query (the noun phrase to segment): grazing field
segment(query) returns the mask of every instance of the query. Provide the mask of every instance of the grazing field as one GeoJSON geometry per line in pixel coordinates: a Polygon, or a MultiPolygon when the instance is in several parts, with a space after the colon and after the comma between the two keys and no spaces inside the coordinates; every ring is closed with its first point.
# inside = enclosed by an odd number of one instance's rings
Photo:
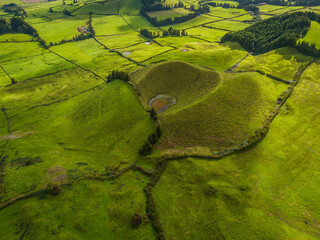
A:
{"type": "Polygon", "coordinates": [[[16,33],[18,34],[8,34],[0,35],[0,43],[5,42],[17,42],[32,41],[32,37],[30,35],[22,34],[16,33]]]}
{"type": "Polygon", "coordinates": [[[40,55],[46,53],[48,53],[48,51],[41,47],[39,43],[35,42],[9,42],[11,43],[4,42],[6,43],[0,43],[1,50],[0,54],[1,58],[0,62],[6,62],[12,60],[23,58],[28,58],[33,56],[40,55]]]}
{"type": "Polygon", "coordinates": [[[301,41],[304,41],[315,44],[317,48],[320,48],[320,40],[319,36],[320,28],[320,24],[314,21],[311,22],[311,27],[307,33],[307,34],[303,39],[302,37],[301,41]]]}
{"type": "Polygon", "coordinates": [[[52,53],[43,53],[45,54],[36,55],[32,57],[16,59],[1,63],[1,65],[6,71],[10,76],[12,78],[19,82],[32,78],[52,73],[73,67],[73,64],[70,63],[52,53]]]}
{"type": "Polygon", "coordinates": [[[118,0],[112,0],[114,1],[99,2],[86,5],[85,5],[77,10],[73,11],[72,13],[73,15],[84,14],[88,14],[91,12],[95,14],[109,15],[110,14],[118,14],[119,4],[120,4],[118,0]]]}
{"type": "MultiPolygon", "coordinates": [[[[10,78],[5,71],[1,68],[0,69],[0,86],[3,86],[11,84],[11,80],[10,78]]],[[[1,62],[0,64],[1,66],[1,62]]]]}
{"type": "Polygon", "coordinates": [[[235,18],[240,15],[247,14],[249,13],[242,9],[230,8],[215,7],[210,7],[210,15],[218,17],[227,18],[235,18]]]}
{"type": "Polygon", "coordinates": [[[142,43],[149,41],[149,40],[138,33],[136,32],[133,32],[129,33],[117,35],[115,35],[100,37],[96,37],[97,39],[109,48],[114,49],[124,48],[135,44],[142,43]]]}
{"type": "Polygon", "coordinates": [[[96,35],[112,35],[116,34],[132,32],[134,30],[119,16],[111,16],[93,15],[93,17],[92,24],[95,30],[96,35]],[[106,28],[105,25],[109,25],[106,28]]]}
{"type": "Polygon", "coordinates": [[[56,43],[61,41],[62,40],[68,40],[77,35],[80,34],[77,29],[77,28],[82,26],[85,25],[88,20],[88,15],[77,15],[79,16],[74,16],[66,17],[61,19],[57,19],[47,22],[43,23],[33,24],[33,27],[37,30],[44,40],[48,43],[53,42],[51,43],[56,43]]]}
{"type": "Polygon", "coordinates": [[[238,31],[250,26],[250,24],[244,23],[233,21],[220,21],[212,23],[205,25],[206,26],[220,29],[224,29],[234,31],[238,31]]]}
{"type": "Polygon", "coordinates": [[[246,55],[246,52],[241,49],[237,43],[230,45],[220,45],[216,43],[202,43],[197,42],[184,45],[179,49],[171,51],[155,57],[145,62],[147,64],[155,63],[164,61],[175,60],[179,60],[194,64],[212,68],[219,71],[224,71],[231,67],[238,61],[246,55]],[[186,49],[186,52],[181,51],[186,49]]]}
{"type": "Polygon", "coordinates": [[[219,29],[210,28],[201,26],[196,28],[188,29],[188,33],[191,37],[192,36],[205,40],[212,42],[220,42],[221,37],[225,35],[228,31],[223,30],[219,29]]]}
{"type": "Polygon", "coordinates": [[[188,10],[183,8],[172,8],[174,9],[160,11],[156,11],[148,12],[147,14],[151,17],[157,17],[158,20],[165,20],[163,19],[178,17],[186,15],[190,13],[192,13],[188,10]]]}
{"type": "Polygon", "coordinates": [[[209,15],[203,15],[194,18],[186,22],[182,23],[174,24],[175,25],[164,26],[160,28],[163,29],[167,29],[170,27],[172,27],[176,29],[191,29],[191,28],[199,26],[203,24],[208,23],[221,19],[221,18],[216,17],[209,15]]]}
{"type": "Polygon", "coordinates": [[[274,11],[268,12],[271,14],[279,15],[282,14],[289,12],[298,10],[302,10],[304,8],[302,7],[284,7],[286,8],[277,9],[274,11]]]}
{"type": "Polygon", "coordinates": [[[281,49],[274,50],[267,53],[255,56],[248,56],[239,66],[235,71],[262,71],[263,73],[267,73],[282,79],[290,81],[294,76],[300,65],[310,62],[312,59],[312,57],[305,56],[295,49],[291,48],[279,48],[281,49]]]}
{"type": "MultiPolygon", "coordinates": [[[[256,30],[266,37],[272,33],[283,37],[271,43],[274,50],[258,55],[249,52],[265,41],[254,42],[251,31],[236,42],[229,36],[265,19],[296,11],[309,11],[320,12],[320,6],[285,7],[266,4],[259,7],[260,13],[250,12],[245,1],[210,0],[216,3],[233,5],[239,8],[210,7],[207,13],[206,1],[188,0],[59,0],[55,1],[21,0],[0,0],[0,58],[0,240],[26,239],[78,239],[183,240],[187,239],[240,240],[315,240],[320,238],[320,162],[320,110],[320,60],[316,58],[317,51],[310,52],[314,57],[304,55],[295,48],[285,47],[294,45],[283,32],[300,34],[297,24],[307,33],[299,40],[319,45],[319,24],[313,21],[308,31],[304,17],[293,19],[284,29],[271,24],[256,30]],[[180,19],[180,23],[156,27],[153,19],[144,16],[144,11],[160,20],[196,13],[197,17],[180,19]],[[12,8],[8,14],[2,6],[11,3],[12,8]],[[11,17],[15,15],[23,14],[20,20],[11,17]]],[[[296,4],[307,5],[303,0],[296,4]]]]}
{"type": "Polygon", "coordinates": [[[60,101],[67,98],[75,96],[88,89],[104,83],[105,82],[91,73],[76,67],[71,69],[65,70],[44,76],[31,79],[25,82],[18,84],[14,84],[0,89],[0,95],[2,99],[2,105],[11,107],[7,111],[10,116],[13,116],[21,113],[34,106],[38,106],[42,104],[51,104],[49,103],[60,101]],[[81,78],[78,77],[80,74],[81,78]]]}
{"type": "Polygon", "coordinates": [[[272,14],[271,12],[279,9],[283,9],[286,8],[282,6],[272,5],[266,4],[268,5],[265,5],[259,6],[259,11],[262,12],[270,12],[270,14],[272,14]]]}
{"type": "Polygon", "coordinates": [[[156,55],[159,55],[170,50],[173,50],[173,48],[169,47],[162,47],[155,43],[151,43],[147,45],[145,43],[141,43],[130,47],[119,49],[119,51],[123,53],[128,52],[131,54],[126,57],[128,57],[138,62],[142,62],[156,55]]]}
{"type": "Polygon", "coordinates": [[[137,65],[122,57],[118,53],[111,52],[106,49],[101,45],[92,39],[88,39],[83,41],[68,43],[52,47],[52,51],[60,55],[65,58],[70,60],[84,68],[91,70],[104,78],[106,78],[110,71],[114,69],[119,68],[132,71],[136,69],[137,65]]]}
{"type": "Polygon", "coordinates": [[[77,179],[88,173],[96,171],[102,173],[107,169],[123,169],[134,162],[139,148],[148,134],[152,131],[153,125],[148,114],[144,110],[140,104],[133,90],[129,85],[122,82],[117,81],[110,84],[86,92],[68,100],[46,106],[39,106],[16,116],[11,119],[11,131],[16,134],[29,133],[23,137],[10,141],[10,148],[17,149],[19,155],[9,155],[8,161],[25,157],[42,159],[42,161],[28,167],[20,168],[13,166],[7,168],[5,186],[7,190],[2,196],[3,200],[13,197],[28,190],[42,189],[43,184],[49,183],[48,175],[57,165],[61,170],[56,173],[66,175],[59,178],[62,182],[77,179]],[[89,168],[76,166],[80,162],[87,163],[89,168]],[[127,147],[130,142],[131,148],[127,147]],[[100,107],[96,108],[98,102],[100,107]]]}

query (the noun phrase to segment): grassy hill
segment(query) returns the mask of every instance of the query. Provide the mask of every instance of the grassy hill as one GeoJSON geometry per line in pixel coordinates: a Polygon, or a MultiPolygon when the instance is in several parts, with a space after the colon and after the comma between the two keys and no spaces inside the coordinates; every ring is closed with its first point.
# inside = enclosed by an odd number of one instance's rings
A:
{"type": "Polygon", "coordinates": [[[141,94],[141,99],[146,107],[150,100],[160,94],[167,94],[176,98],[177,103],[164,112],[160,114],[160,118],[164,131],[164,136],[161,140],[160,145],[161,149],[181,147],[192,147],[197,146],[204,147],[208,147],[215,150],[225,147],[235,146],[247,138],[252,134],[260,127],[273,106],[276,102],[278,96],[287,88],[285,84],[279,83],[257,73],[234,73],[228,74],[194,66],[183,62],[173,61],[153,65],[137,72],[134,76],[134,83],[141,94]]]}

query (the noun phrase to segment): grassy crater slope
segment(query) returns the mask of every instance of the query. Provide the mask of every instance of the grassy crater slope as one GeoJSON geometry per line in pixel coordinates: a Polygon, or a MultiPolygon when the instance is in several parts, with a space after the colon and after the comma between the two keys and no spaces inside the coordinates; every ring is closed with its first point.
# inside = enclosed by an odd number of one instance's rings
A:
{"type": "Polygon", "coordinates": [[[275,103],[277,98],[286,88],[284,84],[276,82],[264,76],[254,73],[223,73],[194,66],[183,62],[174,61],[153,65],[141,70],[134,74],[133,80],[141,95],[142,101],[146,107],[151,99],[160,94],[167,94],[176,98],[178,103],[159,115],[164,130],[164,134],[160,144],[160,148],[193,147],[197,146],[209,148],[215,150],[225,147],[235,146],[247,138],[257,130],[262,124],[270,110],[275,103]]]}
{"type": "Polygon", "coordinates": [[[318,77],[320,73],[320,67],[319,62],[311,65],[303,74],[300,82],[273,122],[269,131],[264,140],[253,148],[231,155],[219,161],[210,161],[191,158],[169,162],[164,173],[154,189],[154,196],[160,221],[164,230],[166,239],[230,239],[311,240],[320,238],[320,213],[319,209],[320,201],[320,161],[320,143],[319,139],[320,121],[319,107],[320,101],[320,82],[318,77]]]}

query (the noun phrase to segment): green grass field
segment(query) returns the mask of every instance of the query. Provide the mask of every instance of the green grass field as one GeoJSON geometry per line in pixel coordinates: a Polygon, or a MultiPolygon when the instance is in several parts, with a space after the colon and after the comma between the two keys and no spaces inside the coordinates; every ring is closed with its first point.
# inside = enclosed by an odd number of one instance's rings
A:
{"type": "MultiPolygon", "coordinates": [[[[220,39],[228,32],[242,30],[260,19],[241,8],[210,7],[210,12],[181,23],[159,27],[154,26],[139,12],[144,3],[140,0],[63,0],[28,3],[18,0],[1,0],[0,5],[0,18],[10,19],[13,15],[4,12],[2,5],[12,3],[22,6],[26,13],[25,21],[35,28],[48,46],[44,48],[35,36],[9,32],[0,36],[0,240],[68,239],[87,240],[95,239],[162,240],[176,239],[253,240],[313,240],[320,238],[320,174],[319,108],[320,100],[320,62],[289,47],[280,48],[260,55],[251,55],[235,42],[221,43],[220,39]],[[283,93],[294,88],[293,92],[281,107],[263,138],[256,144],[227,156],[231,149],[237,149],[265,129],[261,129],[280,105],[283,93]],[[141,27],[159,33],[170,28],[186,30],[188,37],[158,37],[152,40],[140,34],[141,27]],[[81,33],[76,29],[87,24],[91,12],[95,37],[49,46],[49,44],[71,39],[81,33]],[[144,157],[149,145],[159,133],[159,125],[162,135],[153,146],[153,153],[144,157]],[[53,182],[61,191],[56,197],[46,189],[53,182]],[[303,73],[297,85],[288,81],[297,80],[302,67],[315,60],[303,73]],[[114,70],[128,73],[129,81],[114,78],[127,78],[114,70]],[[158,121],[153,116],[153,106],[158,113],[158,121]],[[71,11],[68,17],[64,10],[71,11]]],[[[296,11],[320,11],[318,6],[292,7],[266,5],[259,6],[261,19],[296,11]]],[[[191,5],[198,7],[199,0],[182,0],[184,7],[161,11],[149,11],[149,15],[162,19],[189,14],[191,5]]],[[[312,22],[311,28],[302,40],[319,45],[319,23],[312,22]]],[[[174,6],[179,0],[162,0],[161,4],[174,6]]],[[[214,2],[238,5],[236,1],[214,0],[214,2]]]]}
{"type": "Polygon", "coordinates": [[[217,22],[211,23],[206,25],[206,26],[216,28],[229,30],[234,31],[238,31],[246,28],[250,26],[250,24],[244,23],[233,21],[219,21],[217,22]]]}
{"type": "Polygon", "coordinates": [[[42,38],[49,44],[50,42],[54,43],[59,42],[62,40],[68,40],[75,36],[80,34],[77,29],[77,28],[82,26],[85,25],[88,20],[89,16],[87,15],[77,15],[79,16],[75,16],[65,17],[61,19],[57,19],[47,22],[43,23],[33,24],[33,26],[39,33],[42,38]]]}
{"type": "Polygon", "coordinates": [[[295,49],[291,48],[282,48],[275,50],[271,51],[265,54],[254,56],[248,56],[239,66],[235,71],[243,71],[258,70],[272,75],[285,80],[291,80],[300,66],[311,61],[312,57],[305,56],[295,49]]]}
{"type": "Polygon", "coordinates": [[[308,32],[306,36],[305,37],[301,39],[301,41],[305,41],[310,43],[314,43],[318,49],[319,47],[320,49],[320,37],[319,39],[320,24],[314,21],[311,22],[311,27],[308,32]]]}
{"type": "Polygon", "coordinates": [[[100,3],[101,2],[93,3],[89,4],[82,7],[77,10],[72,12],[73,15],[84,14],[88,14],[91,12],[97,14],[116,14],[118,13],[119,5],[119,1],[117,0],[113,0],[115,1],[108,1],[100,3]]]}
{"type": "MultiPolygon", "coordinates": [[[[39,107],[22,113],[11,119],[11,128],[13,133],[17,134],[28,133],[28,135],[11,141],[10,146],[17,149],[18,154],[9,155],[10,159],[29,157],[34,158],[39,157],[43,161],[29,167],[17,168],[13,166],[6,169],[6,180],[5,185],[6,191],[2,198],[4,200],[24,192],[28,189],[43,189],[43,184],[49,183],[48,175],[51,169],[58,166],[64,169],[60,174],[67,172],[67,178],[61,177],[62,182],[78,178],[96,171],[102,173],[107,167],[111,169],[122,169],[133,163],[137,156],[137,151],[142,144],[153,127],[152,122],[140,104],[132,88],[127,84],[117,81],[100,89],[91,90],[65,101],[47,106],[39,107]],[[76,163],[83,162],[88,163],[88,168],[78,168],[76,163]],[[96,108],[96,103],[100,104],[100,108],[96,108]],[[126,147],[131,141],[130,148],[126,147]],[[127,104],[119,104],[124,101],[127,104]]],[[[25,92],[33,91],[32,88],[26,88],[25,92]]],[[[95,85],[99,84],[96,79],[92,79],[95,85]]]]}
{"type": "Polygon", "coordinates": [[[284,109],[275,120],[266,138],[259,144],[253,148],[226,158],[220,161],[212,161],[188,158],[169,162],[164,173],[155,188],[154,193],[160,220],[167,238],[173,237],[179,239],[232,239],[236,237],[240,239],[319,239],[319,228],[318,224],[319,214],[318,208],[319,202],[319,164],[317,160],[319,156],[319,142],[317,138],[319,115],[316,107],[319,102],[319,81],[316,77],[319,73],[319,64],[314,64],[303,74],[301,82],[297,87],[287,103],[284,109]]]}
{"type": "Polygon", "coordinates": [[[197,38],[194,43],[187,44],[180,48],[176,50],[171,51],[155,57],[145,62],[146,64],[150,64],[165,61],[174,60],[178,60],[215,69],[219,71],[224,71],[231,67],[238,61],[246,55],[246,52],[236,43],[222,45],[215,43],[204,43],[198,42],[197,38]],[[182,50],[187,50],[187,52],[183,52],[182,50]]]}

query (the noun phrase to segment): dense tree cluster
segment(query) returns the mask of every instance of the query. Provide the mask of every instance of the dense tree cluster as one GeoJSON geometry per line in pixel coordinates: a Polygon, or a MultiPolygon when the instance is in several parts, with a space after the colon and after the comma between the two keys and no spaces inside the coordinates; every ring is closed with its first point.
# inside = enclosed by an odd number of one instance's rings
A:
{"type": "MultiPolygon", "coordinates": [[[[144,156],[148,155],[152,153],[153,147],[158,141],[160,138],[162,134],[162,131],[160,125],[157,125],[156,128],[156,130],[148,136],[148,139],[144,145],[140,148],[139,153],[140,155],[144,156]]],[[[157,116],[156,119],[158,119],[157,116]]]]}
{"type": "Polygon", "coordinates": [[[172,18],[162,19],[164,20],[158,20],[157,17],[150,17],[147,13],[144,7],[140,11],[143,16],[152,24],[157,27],[185,22],[202,14],[207,13],[210,11],[209,6],[205,4],[205,5],[198,6],[200,7],[198,8],[193,10],[193,12],[183,16],[172,18]]]}
{"type": "Polygon", "coordinates": [[[177,3],[172,7],[171,5],[164,5],[161,3],[157,3],[153,5],[147,5],[143,7],[144,11],[154,11],[169,10],[173,8],[183,8],[184,6],[185,5],[181,2],[177,3]]]}
{"type": "Polygon", "coordinates": [[[148,38],[152,38],[151,39],[159,37],[165,37],[170,36],[175,37],[186,36],[188,35],[186,31],[187,30],[182,30],[174,29],[171,27],[167,30],[163,30],[162,32],[156,31],[158,32],[150,31],[147,29],[142,28],[140,31],[140,34],[148,38]]]}
{"type": "Polygon", "coordinates": [[[113,70],[107,77],[107,81],[110,82],[111,82],[115,80],[122,80],[126,82],[128,82],[130,79],[128,72],[116,70],[113,70]]]}
{"type": "Polygon", "coordinates": [[[207,3],[207,4],[213,7],[217,7],[228,8],[237,8],[237,6],[233,4],[225,3],[214,2],[211,2],[207,3]]]}
{"type": "Polygon", "coordinates": [[[26,22],[24,20],[22,17],[12,17],[8,22],[6,19],[0,18],[0,34],[7,33],[11,33],[9,32],[16,33],[23,33],[27,34],[34,35],[37,37],[39,36],[36,30],[30,25],[26,22]]]}
{"type": "Polygon", "coordinates": [[[14,3],[9,3],[11,4],[6,4],[2,6],[4,10],[4,12],[7,12],[12,14],[16,16],[27,16],[27,14],[24,9],[20,6],[19,6],[14,3]]]}
{"type": "MultiPolygon", "coordinates": [[[[297,40],[302,37],[306,34],[311,24],[310,20],[320,22],[320,15],[316,14],[312,12],[297,12],[295,13],[282,15],[259,22],[243,30],[236,32],[230,32],[222,37],[221,42],[231,41],[235,41],[240,43],[242,47],[248,51],[259,54],[267,52],[277,48],[288,46],[291,47],[297,47],[297,40]]],[[[305,49],[307,45],[303,44],[298,47],[305,49]]],[[[317,53],[312,50],[314,46],[310,45],[310,52],[317,53]]]]}
{"type": "Polygon", "coordinates": [[[240,5],[237,7],[241,8],[240,7],[249,12],[250,11],[255,13],[256,15],[259,11],[259,9],[256,5],[250,4],[246,5],[242,5],[244,6],[240,5]]]}

